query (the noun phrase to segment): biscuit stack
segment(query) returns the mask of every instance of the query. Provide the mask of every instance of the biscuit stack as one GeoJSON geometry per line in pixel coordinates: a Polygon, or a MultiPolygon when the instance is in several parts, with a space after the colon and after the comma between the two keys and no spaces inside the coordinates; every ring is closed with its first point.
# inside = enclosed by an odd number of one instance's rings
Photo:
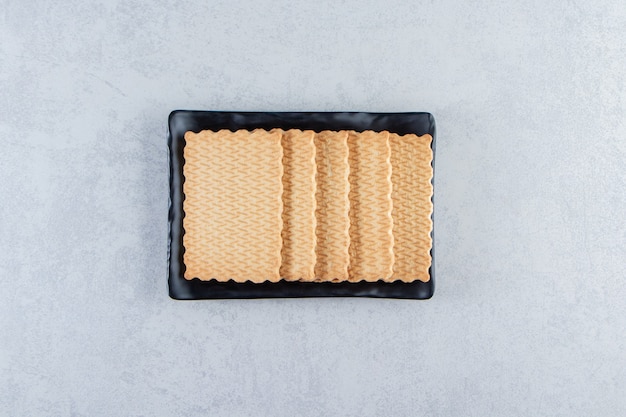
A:
{"type": "Polygon", "coordinates": [[[405,281],[428,281],[431,262],[432,164],[431,135],[402,135],[386,132],[272,130],[226,130],[185,133],[184,168],[183,236],[185,279],[246,282],[306,281],[311,282],[405,281]]]}

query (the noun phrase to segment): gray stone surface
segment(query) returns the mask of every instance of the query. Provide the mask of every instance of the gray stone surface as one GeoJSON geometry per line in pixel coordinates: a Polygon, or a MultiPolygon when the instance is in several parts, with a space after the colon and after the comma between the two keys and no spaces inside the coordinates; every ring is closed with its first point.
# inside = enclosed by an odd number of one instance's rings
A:
{"type": "Polygon", "coordinates": [[[315,416],[319,415],[544,416],[626,416],[626,226],[626,4],[621,1],[518,2],[302,1],[72,1],[59,2],[0,0],[0,360],[0,416],[315,416]],[[436,197],[436,295],[428,302],[363,299],[326,299],[178,302],[168,299],[166,277],[167,194],[166,118],[170,110],[177,109],[431,111],[438,122],[436,197]]]}

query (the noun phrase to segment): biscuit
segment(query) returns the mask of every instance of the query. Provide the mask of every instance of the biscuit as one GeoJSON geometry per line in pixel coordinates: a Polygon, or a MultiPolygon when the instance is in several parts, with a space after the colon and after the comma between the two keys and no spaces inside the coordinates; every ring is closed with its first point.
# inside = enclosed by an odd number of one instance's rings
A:
{"type": "Polygon", "coordinates": [[[248,280],[259,283],[268,280],[276,283],[280,278],[279,268],[281,264],[282,230],[283,155],[280,132],[269,132],[258,129],[253,131],[239,130],[235,132],[224,130],[217,131],[186,132],[184,152],[183,183],[184,200],[183,237],[185,271],[184,278],[191,279],[226,281],[230,279],[241,283],[248,280]]]}
{"type": "Polygon", "coordinates": [[[253,131],[207,131],[185,133],[184,159],[183,245],[184,277],[188,279],[246,282],[280,281],[324,282],[395,281],[430,281],[432,237],[432,137],[379,132],[288,130],[275,129],[268,131],[258,129],[253,131]]]}
{"type": "Polygon", "coordinates": [[[314,269],[316,261],[316,218],[315,214],[316,206],[316,150],[314,141],[315,131],[288,130],[282,133],[283,161],[284,170],[283,179],[283,198],[282,261],[280,272],[281,277],[288,281],[313,281],[315,277],[314,269]]]}
{"type": "Polygon", "coordinates": [[[349,233],[349,211],[350,207],[349,194],[348,132],[344,131],[335,132],[329,131],[323,131],[315,135],[317,174],[316,209],[317,225],[316,229],[317,243],[317,262],[315,268],[316,281],[344,281],[348,279],[349,249],[350,238],[349,233]]]}
{"type": "Polygon", "coordinates": [[[433,153],[431,147],[432,137],[428,134],[421,136],[411,134],[402,136],[392,133],[390,135],[393,193],[392,191],[393,207],[393,232],[395,240],[394,250],[395,258],[392,280],[400,280],[408,283],[417,280],[426,282],[430,280],[429,270],[432,260],[430,252],[432,245],[431,233],[432,229],[432,223],[431,216],[433,209],[431,198],[433,194],[433,187],[431,182],[433,175],[433,169],[432,165],[433,153]]]}
{"type": "Polygon", "coordinates": [[[393,250],[394,244],[392,211],[391,154],[388,131],[378,133],[371,131],[359,133],[350,132],[348,140],[350,172],[349,178],[350,186],[350,266],[349,281],[372,281],[391,279],[393,271],[394,255],[393,250]]]}

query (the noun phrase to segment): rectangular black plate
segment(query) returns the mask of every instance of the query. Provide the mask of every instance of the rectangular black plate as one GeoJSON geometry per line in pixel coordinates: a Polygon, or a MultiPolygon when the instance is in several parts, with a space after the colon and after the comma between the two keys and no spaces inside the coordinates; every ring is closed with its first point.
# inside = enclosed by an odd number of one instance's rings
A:
{"type": "Polygon", "coordinates": [[[202,281],[198,279],[186,280],[183,276],[184,271],[182,237],[183,201],[183,149],[185,145],[184,132],[192,131],[227,129],[231,130],[260,128],[269,130],[273,128],[311,130],[317,131],[326,130],[388,131],[400,134],[429,134],[433,137],[432,146],[434,157],[435,145],[435,121],[431,114],[422,112],[400,113],[326,112],[229,112],[176,110],[170,114],[168,135],[170,192],[169,205],[169,240],[168,244],[169,288],[170,298],[181,299],[268,298],[273,297],[345,297],[349,296],[418,299],[428,299],[434,294],[434,231],[432,232],[433,242],[433,261],[429,270],[430,278],[429,282],[416,281],[411,283],[396,282],[312,283],[280,281],[276,283],[265,282],[260,284],[228,282],[202,281]]]}

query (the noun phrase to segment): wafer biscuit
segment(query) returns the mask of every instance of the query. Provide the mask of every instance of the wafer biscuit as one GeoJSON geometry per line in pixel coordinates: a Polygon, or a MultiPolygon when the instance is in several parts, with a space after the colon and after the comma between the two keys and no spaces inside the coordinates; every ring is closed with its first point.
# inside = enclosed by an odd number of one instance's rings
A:
{"type": "Polygon", "coordinates": [[[350,180],[350,281],[367,281],[388,280],[393,272],[394,255],[393,248],[394,244],[391,195],[392,191],[391,177],[392,169],[390,159],[391,155],[388,132],[377,133],[372,131],[367,131],[362,133],[350,132],[348,140],[349,146],[350,180]]]}
{"type": "Polygon", "coordinates": [[[348,176],[349,172],[348,155],[348,132],[344,131],[335,132],[329,131],[323,131],[315,135],[317,174],[317,190],[316,194],[317,206],[316,210],[317,224],[316,232],[317,238],[317,263],[315,267],[316,281],[344,281],[348,279],[349,252],[349,185],[348,176]]]}
{"type": "Polygon", "coordinates": [[[315,213],[316,205],[316,171],[314,135],[314,131],[289,130],[282,132],[283,162],[284,169],[283,180],[283,225],[282,236],[283,242],[280,274],[283,279],[290,281],[313,281],[315,277],[314,269],[316,261],[316,218],[315,213]]]}
{"type": "Polygon", "coordinates": [[[393,203],[393,232],[395,240],[394,250],[395,258],[392,280],[400,280],[408,283],[417,280],[426,281],[430,280],[429,270],[432,261],[430,252],[432,245],[431,233],[432,229],[432,222],[431,217],[433,206],[431,199],[433,192],[431,180],[433,175],[432,161],[433,157],[431,146],[432,137],[428,135],[419,136],[412,134],[402,136],[395,134],[390,134],[393,191],[392,195],[393,203]]]}
{"type": "Polygon", "coordinates": [[[261,130],[233,132],[222,130],[218,132],[204,131],[198,133],[186,132],[185,139],[183,175],[185,179],[183,184],[185,216],[183,220],[184,234],[183,238],[185,271],[184,275],[186,279],[247,281],[260,282],[267,280],[275,282],[280,279],[282,236],[282,178],[283,174],[281,136],[280,132],[269,132],[261,130]]]}

